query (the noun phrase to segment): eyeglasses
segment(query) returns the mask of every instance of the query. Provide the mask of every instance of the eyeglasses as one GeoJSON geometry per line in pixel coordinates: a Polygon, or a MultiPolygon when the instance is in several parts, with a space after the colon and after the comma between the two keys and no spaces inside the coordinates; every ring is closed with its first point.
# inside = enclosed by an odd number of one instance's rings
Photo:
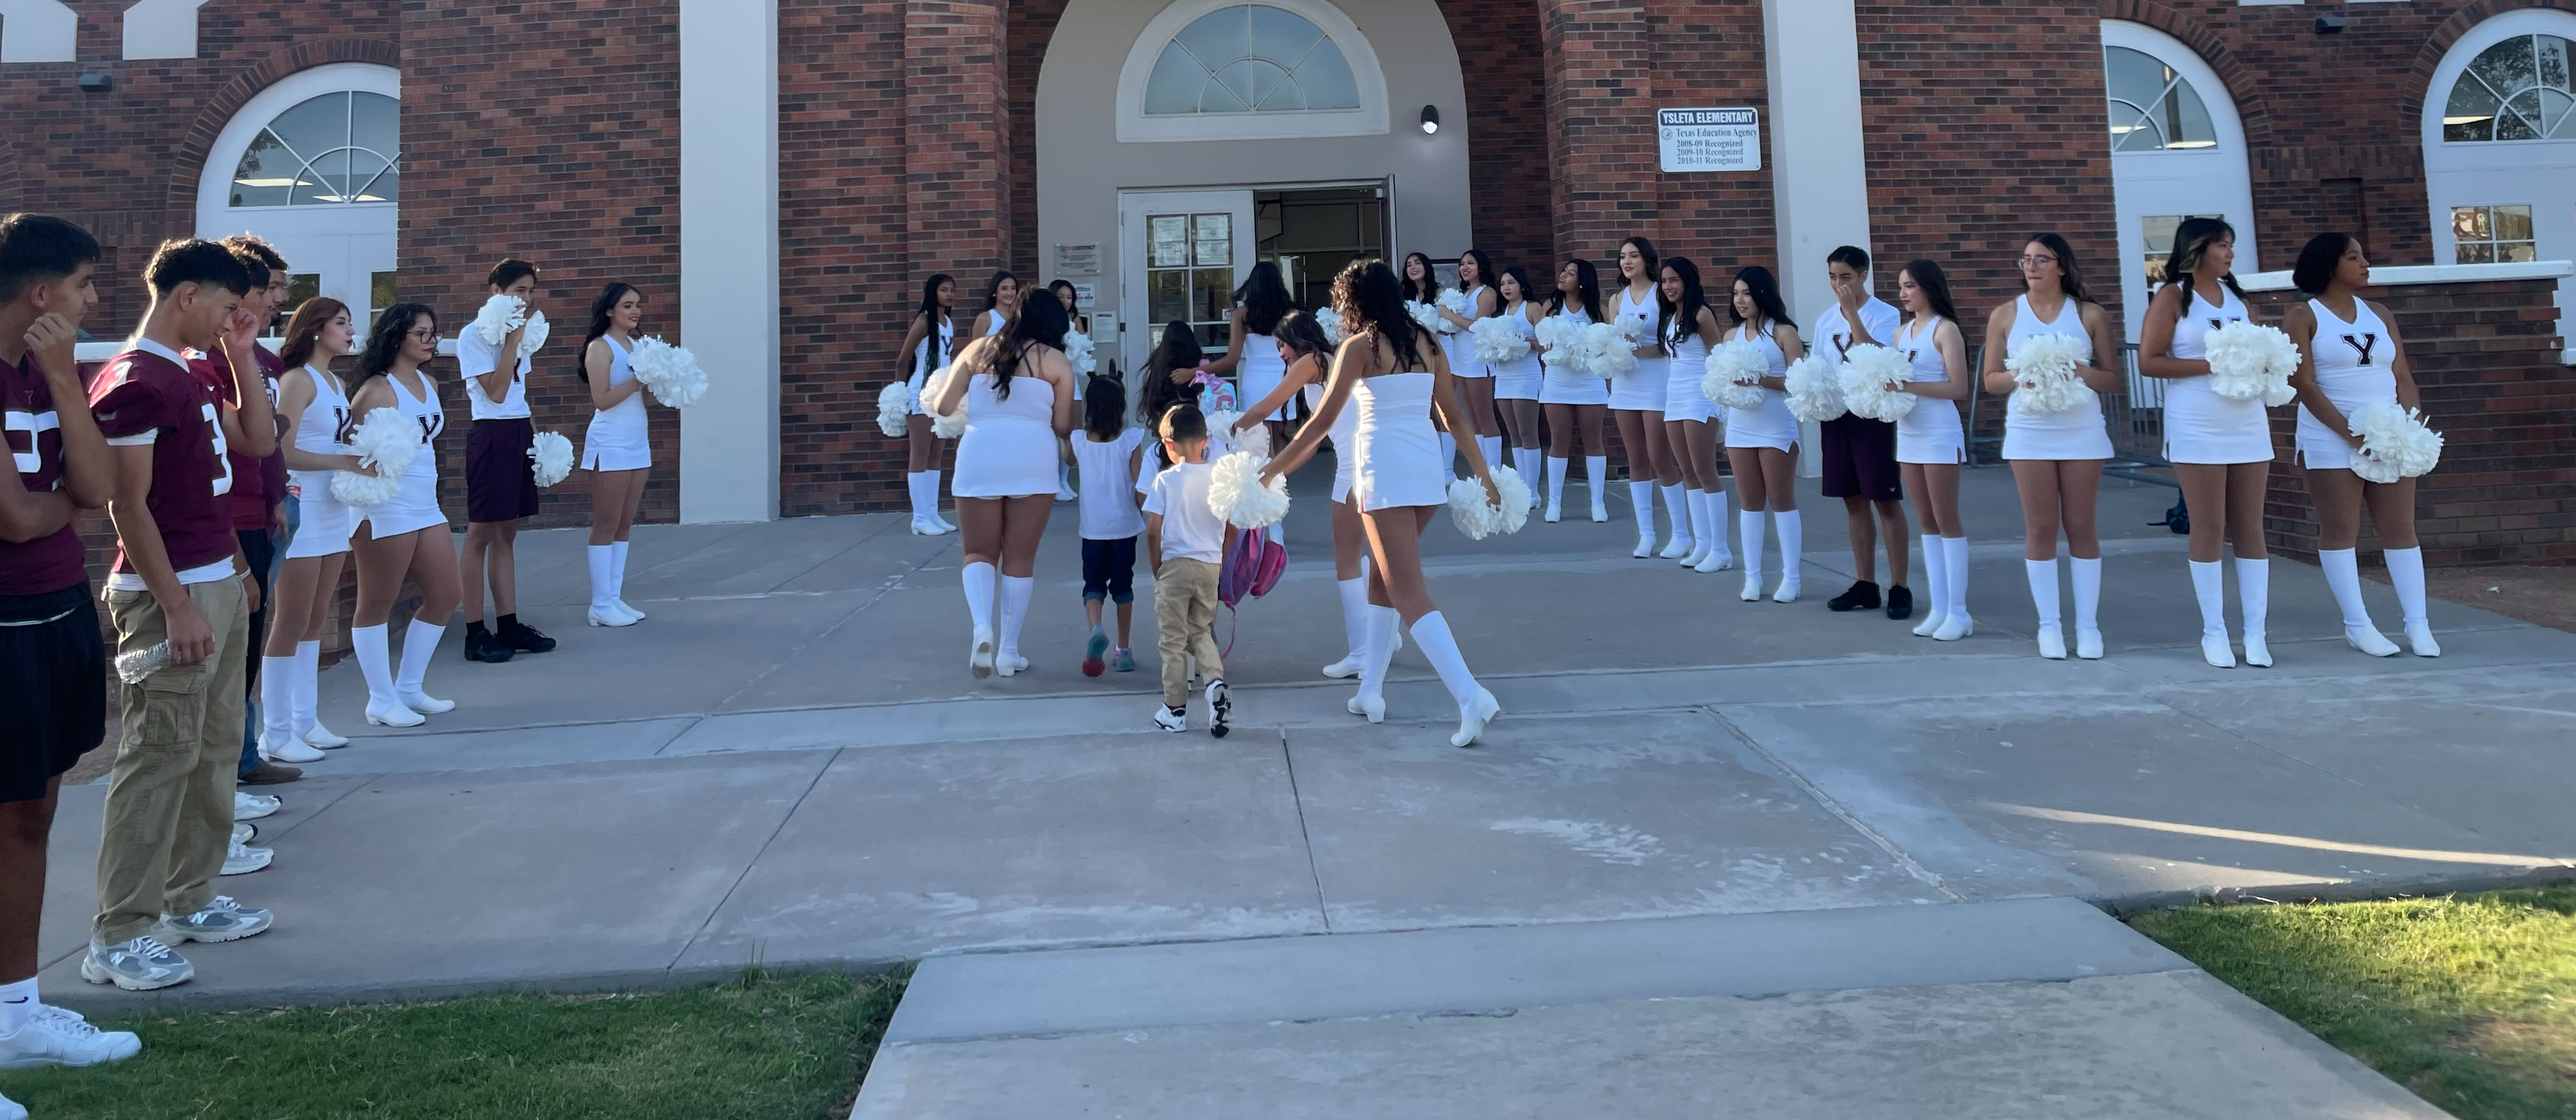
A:
{"type": "Polygon", "coordinates": [[[2025,255],[2018,258],[2018,264],[2024,268],[2035,268],[2058,263],[2054,256],[2034,255],[2025,255]]]}
{"type": "Polygon", "coordinates": [[[431,329],[416,329],[406,333],[408,338],[425,341],[436,341],[438,337],[437,332],[431,329]]]}

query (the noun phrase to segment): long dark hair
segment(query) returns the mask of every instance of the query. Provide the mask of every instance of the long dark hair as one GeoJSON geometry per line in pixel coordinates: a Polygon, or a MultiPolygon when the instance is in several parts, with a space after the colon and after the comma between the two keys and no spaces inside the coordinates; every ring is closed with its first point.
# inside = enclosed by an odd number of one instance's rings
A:
{"type": "Polygon", "coordinates": [[[1656,289],[1660,317],[1658,338],[1665,340],[1668,347],[1685,335],[1696,335],[1698,328],[1698,314],[1707,308],[1702,278],[1698,266],[1687,257],[1675,256],[1661,261],[1661,268],[1674,271],[1682,286],[1682,295],[1678,302],[1664,299],[1658,271],[1656,289]]]}
{"type": "Polygon", "coordinates": [[[2293,273],[2294,285],[2303,293],[2312,297],[2323,296],[2339,269],[2340,261],[2354,241],[2352,235],[2340,232],[2328,232],[2316,236],[2305,245],[2297,258],[2293,273]]]}
{"type": "MultiPolygon", "coordinates": [[[[995,310],[998,306],[998,290],[1006,280],[1017,284],[1017,276],[1006,270],[998,270],[988,280],[984,290],[985,310],[995,310]]],[[[1026,301],[1024,294],[1022,302],[1025,306],[1026,301]]]]}
{"type": "MultiPolygon", "coordinates": [[[[1470,247],[1460,255],[1461,264],[1472,261],[1475,265],[1478,286],[1489,288],[1495,287],[1497,283],[1497,276],[1488,256],[1482,250],[1470,247]]],[[[1463,266],[1460,286],[1464,289],[1463,266]]],[[[1471,305],[1468,310],[1471,317],[1474,309],[1471,305]]]]}
{"type": "MultiPolygon", "coordinates": [[[[923,322],[931,340],[935,340],[940,321],[952,317],[938,303],[938,291],[941,285],[955,283],[950,274],[940,273],[929,276],[924,284],[916,313],[923,322]]],[[[908,352],[903,356],[904,370],[907,377],[916,370],[917,352],[908,352]]],[[[947,356],[944,349],[940,357],[944,360],[947,356]]]]}
{"type": "Polygon", "coordinates": [[[358,383],[351,388],[352,395],[371,378],[385,375],[399,357],[408,334],[419,317],[428,316],[434,331],[438,320],[433,309],[422,303],[403,302],[384,309],[370,331],[366,347],[358,360],[358,383]]]}
{"type": "Polygon", "coordinates": [[[1918,259],[1907,263],[1901,270],[1901,274],[1911,278],[1923,292],[1934,313],[1941,318],[1957,323],[1958,317],[1946,272],[1937,262],[1927,259],[1918,259]]]}
{"type": "MultiPolygon", "coordinates": [[[[1746,286],[1748,295],[1762,319],[1774,325],[1785,324],[1795,327],[1786,310],[1774,275],[1766,267],[1755,265],[1740,269],[1734,280],[1746,286]]],[[[1730,290],[1729,308],[1731,317],[1736,324],[1748,322],[1734,309],[1734,301],[1730,290]]]]}
{"type": "Polygon", "coordinates": [[[1400,294],[1404,302],[1436,303],[1441,289],[1436,269],[1428,256],[1418,251],[1406,254],[1402,259],[1405,268],[1392,271],[1398,277],[1400,294]],[[1416,260],[1420,262],[1424,278],[1419,287],[1405,274],[1416,260]]]}
{"type": "MultiPolygon", "coordinates": [[[[1633,235],[1622,240],[1619,247],[1624,248],[1634,246],[1642,256],[1643,274],[1650,284],[1657,282],[1660,275],[1659,268],[1660,260],[1650,240],[1641,235],[1633,235]]],[[[1623,288],[1626,279],[1622,276],[1623,288]]]]}
{"type": "Polygon", "coordinates": [[[622,282],[611,282],[604,286],[591,305],[589,321],[582,343],[574,352],[575,375],[587,380],[586,358],[588,345],[606,335],[610,328],[610,318],[619,302],[630,292],[641,292],[633,286],[622,282]]]}
{"type": "Polygon", "coordinates": [[[1039,346],[1061,350],[1070,327],[1070,320],[1060,301],[1048,293],[1047,298],[1035,300],[1023,299],[1020,314],[991,361],[989,372],[995,381],[995,398],[1008,399],[1013,378],[1019,375],[1033,348],[1039,346]]]}
{"type": "MultiPolygon", "coordinates": [[[[2176,229],[2166,267],[2167,283],[2181,285],[2184,292],[2183,310],[2188,314],[2195,285],[2195,274],[2204,262],[2208,246],[2220,240],[2231,240],[2236,236],[2233,227],[2219,217],[2194,216],[2183,220],[2176,229]]],[[[2223,286],[2242,300],[2246,295],[2231,272],[2221,277],[2223,286]]]]}
{"type": "Polygon", "coordinates": [[[1395,351],[1397,366],[1389,372],[1410,371],[1423,360],[1416,346],[1421,330],[1408,311],[1403,287],[1395,274],[1382,260],[1353,262],[1337,276],[1332,289],[1334,306],[1345,319],[1345,340],[1365,330],[1376,330],[1395,351]]]}
{"type": "MultiPolygon", "coordinates": [[[[1577,269],[1577,293],[1583,304],[1583,310],[1598,322],[1602,317],[1597,270],[1590,261],[1573,257],[1569,262],[1577,269]]],[[[1548,314],[1560,313],[1565,305],[1565,293],[1552,283],[1548,305],[1548,314]]]]}
{"type": "Polygon", "coordinates": [[[1165,326],[1161,340],[1149,357],[1142,382],[1138,388],[1139,418],[1151,423],[1173,404],[1185,400],[1195,400],[1201,390],[1194,384],[1174,385],[1170,376],[1175,370],[1194,369],[1205,359],[1204,350],[1187,321],[1175,320],[1165,326]]]}
{"type": "Polygon", "coordinates": [[[1113,441],[1126,426],[1126,404],[1123,386],[1116,376],[1105,373],[1095,373],[1089,378],[1083,394],[1085,432],[1099,442],[1113,441]]]}
{"type": "Polygon", "coordinates": [[[2083,280],[2071,246],[2061,235],[2053,232],[2040,232],[2025,238],[2025,243],[2039,243],[2056,255],[2061,272],[2061,288],[2067,296],[2079,302],[2092,302],[2083,280]]]}
{"type": "Polygon", "coordinates": [[[1538,294],[1525,269],[1518,264],[1502,269],[1500,275],[1494,282],[1499,308],[1505,305],[1500,290],[1500,277],[1512,278],[1522,292],[1522,299],[1524,303],[1536,301],[1538,294]]]}
{"type": "Polygon", "coordinates": [[[280,356],[285,368],[292,369],[308,365],[318,344],[318,336],[334,318],[348,311],[346,304],[331,297],[318,296],[307,300],[295,310],[286,326],[280,356]]]}
{"type": "Polygon", "coordinates": [[[1276,262],[1262,261],[1253,266],[1244,284],[1233,293],[1232,299],[1245,308],[1244,327],[1249,334],[1274,335],[1280,317],[1294,307],[1276,262]]]}
{"type": "Polygon", "coordinates": [[[1282,317],[1276,327],[1275,340],[1285,345],[1300,357],[1330,353],[1331,345],[1320,323],[1305,311],[1293,310],[1282,317]]]}

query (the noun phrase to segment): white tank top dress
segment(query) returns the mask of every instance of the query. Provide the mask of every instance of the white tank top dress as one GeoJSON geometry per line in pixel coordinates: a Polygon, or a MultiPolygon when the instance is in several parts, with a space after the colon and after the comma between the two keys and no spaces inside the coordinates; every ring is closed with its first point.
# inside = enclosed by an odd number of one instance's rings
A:
{"type": "MultiPolygon", "coordinates": [[[[2267,411],[2259,400],[2234,400],[2212,392],[2207,375],[2166,380],[2163,413],[2166,458],[2172,463],[2227,464],[2269,462],[2274,456],[2267,411]]],[[[2186,308],[2175,325],[2170,352],[2175,359],[2204,360],[2208,334],[2223,323],[2245,321],[2248,312],[2234,293],[2222,289],[2224,303],[2213,306],[2195,291],[2185,291],[2186,308]]]]}
{"type": "Polygon", "coordinates": [[[1446,504],[1449,473],[1441,460],[1430,416],[1434,374],[1425,371],[1374,375],[1357,380],[1348,411],[1356,414],[1353,442],[1356,463],[1352,493],[1361,511],[1446,504]]]}
{"type": "MultiPolygon", "coordinates": [[[[1236,370],[1239,402],[1247,409],[1276,389],[1284,376],[1286,365],[1280,358],[1274,336],[1251,332],[1248,324],[1236,370]]],[[[1285,404],[1264,419],[1284,421],[1289,418],[1285,404]]]]}
{"type": "MultiPolygon", "coordinates": [[[[1610,391],[1605,379],[1543,358],[1543,378],[1539,400],[1543,403],[1579,405],[1605,405],[1609,403],[1610,391]]],[[[1587,326],[1594,321],[1588,313],[1568,307],[1556,314],[1587,326]]]]}
{"type": "MultiPolygon", "coordinates": [[[[2008,403],[2002,457],[2008,460],[2107,460],[2113,453],[2098,395],[2086,388],[2083,405],[2068,412],[2025,416],[2011,410],[2008,403]]],[[[2043,334],[2061,334],[2080,341],[2090,355],[2093,342],[2082,322],[2080,306],[2070,298],[2063,306],[2055,322],[2042,322],[2032,310],[2026,294],[2017,299],[2015,319],[2008,337],[2007,355],[2024,339],[2043,334]]]]}
{"type": "MultiPolygon", "coordinates": [[[[606,471],[647,469],[651,463],[644,397],[647,390],[637,390],[606,411],[595,410],[585,434],[580,465],[587,469],[606,471]]],[[[601,339],[610,349],[609,384],[611,388],[633,380],[630,348],[620,345],[614,338],[603,335],[601,339]]]]}
{"type": "Polygon", "coordinates": [[[367,511],[365,516],[371,539],[385,539],[433,527],[446,527],[447,519],[437,505],[438,480],[435,441],[444,429],[444,414],[433,382],[426,373],[417,373],[427,391],[426,397],[415,397],[395,374],[382,375],[394,395],[396,409],[420,428],[420,449],[407,469],[395,497],[367,511]]]}
{"type": "MultiPolygon", "coordinates": [[[[2373,404],[2398,402],[2393,367],[2396,345],[2384,323],[2365,300],[2355,299],[2355,317],[2349,322],[2337,316],[2318,300],[2308,301],[2317,326],[2309,349],[2317,387],[2349,421],[2356,412],[2373,404]]],[[[2303,404],[2298,407],[2295,443],[2298,460],[2309,469],[2349,469],[2355,446],[2349,436],[2330,429],[2303,404]]]]}
{"type": "MultiPolygon", "coordinates": [[[[1638,356],[1635,369],[1627,375],[1609,380],[1609,408],[1661,413],[1665,408],[1672,363],[1668,355],[1638,356]]],[[[1642,323],[1645,337],[1656,338],[1659,310],[1655,290],[1650,287],[1642,302],[1633,301],[1627,289],[1621,289],[1617,305],[1617,318],[1624,323],[1642,323]]]]}
{"type": "MultiPolygon", "coordinates": [[[[336,472],[289,470],[289,484],[298,499],[297,529],[285,555],[289,559],[329,556],[348,551],[349,540],[362,516],[361,511],[338,500],[332,493],[329,482],[336,472]]],[[[307,365],[300,371],[314,386],[313,398],[298,418],[290,440],[297,451],[319,455],[346,455],[352,453],[346,441],[357,420],[338,377],[307,365]]]]}
{"type": "Polygon", "coordinates": [[[1662,419],[1706,422],[1712,419],[1717,407],[1702,390],[1708,346],[1700,337],[1695,324],[1677,318],[1666,338],[1666,347],[1671,352],[1662,419]]]}
{"type": "Polygon", "coordinates": [[[926,414],[922,398],[927,376],[946,364],[953,351],[954,333],[954,320],[943,318],[937,321],[935,332],[926,331],[913,356],[913,367],[907,380],[911,401],[910,409],[912,414],[926,414]]]}
{"type": "Polygon", "coordinates": [[[1013,377],[1008,398],[997,395],[998,380],[990,373],[974,374],[966,389],[967,426],[957,448],[950,493],[965,498],[1005,498],[1057,493],[1059,456],[1057,436],[1053,429],[1054,385],[1032,374],[1013,377]]]}
{"type": "MultiPolygon", "coordinates": [[[[1794,449],[1799,437],[1799,425],[1786,404],[1786,393],[1781,390],[1763,388],[1763,403],[1753,408],[1725,408],[1725,446],[1729,448],[1768,448],[1785,452],[1794,449]]],[[[1738,325],[1730,338],[1751,343],[1765,356],[1768,368],[1766,376],[1777,377],[1785,375],[1788,360],[1770,330],[1757,331],[1748,323],[1738,325]]]]}
{"type": "MultiPolygon", "coordinates": [[[[1457,378],[1484,379],[1495,376],[1494,368],[1476,358],[1472,331],[1461,330],[1455,333],[1442,336],[1442,343],[1447,354],[1452,376],[1457,378]]],[[[1487,289],[1481,285],[1464,292],[1465,316],[1471,320],[1477,318],[1481,296],[1487,289]]]]}
{"type": "Polygon", "coordinates": [[[1532,349],[1513,361],[1488,367],[1495,379],[1495,397],[1499,400],[1538,400],[1541,394],[1543,373],[1541,361],[1535,349],[1534,326],[1527,317],[1529,305],[1525,303],[1502,311],[1502,316],[1532,349]]]}
{"type": "MultiPolygon", "coordinates": [[[[1901,463],[1934,464],[1956,464],[1966,462],[1964,429],[1956,402],[1925,397],[1897,422],[1896,460],[1901,463]]],[[[1947,366],[1935,342],[1937,328],[1943,320],[1919,318],[1900,331],[1891,346],[1907,357],[1911,365],[1910,382],[1946,382],[1947,366]]]]}

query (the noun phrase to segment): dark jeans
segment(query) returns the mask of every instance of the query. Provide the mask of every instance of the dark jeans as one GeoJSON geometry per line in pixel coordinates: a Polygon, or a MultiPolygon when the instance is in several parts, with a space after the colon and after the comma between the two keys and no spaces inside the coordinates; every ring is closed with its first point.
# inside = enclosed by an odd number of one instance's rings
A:
{"type": "Polygon", "coordinates": [[[245,732],[238,774],[247,775],[260,764],[257,746],[263,718],[258,703],[258,672],[264,652],[265,623],[278,569],[282,562],[285,542],[291,539],[300,522],[299,501],[291,494],[283,499],[287,532],[285,538],[276,538],[263,531],[235,530],[240,547],[261,591],[261,607],[249,616],[245,674],[247,699],[245,732]]]}

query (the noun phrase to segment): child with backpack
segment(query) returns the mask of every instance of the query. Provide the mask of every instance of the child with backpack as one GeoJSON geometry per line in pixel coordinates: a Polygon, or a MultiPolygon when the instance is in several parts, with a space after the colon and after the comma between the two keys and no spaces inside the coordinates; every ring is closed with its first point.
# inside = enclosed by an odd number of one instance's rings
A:
{"type": "Polygon", "coordinates": [[[1133,574],[1138,536],[1146,529],[1135,484],[1146,436],[1145,429],[1128,426],[1123,386],[1114,376],[1098,374],[1091,377],[1083,395],[1084,430],[1072,443],[1081,483],[1078,491],[1084,606],[1091,628],[1082,665],[1084,675],[1098,677],[1107,669],[1104,654],[1112,654],[1117,672],[1132,672],[1135,666],[1130,644],[1133,609],[1133,574]],[[1115,605],[1117,637],[1113,648],[1103,627],[1104,601],[1115,605]]]}
{"type": "Polygon", "coordinates": [[[1190,658],[1205,677],[1211,735],[1222,738],[1229,733],[1230,700],[1212,628],[1219,601],[1218,581],[1224,556],[1233,548],[1235,531],[1210,508],[1211,469],[1207,461],[1208,432],[1205,417],[1194,404],[1180,404],[1163,415],[1160,443],[1171,465],[1156,476],[1144,507],[1148,549],[1154,577],[1163,691],[1162,706],[1154,713],[1154,723],[1168,731],[1185,732],[1190,658]]]}

